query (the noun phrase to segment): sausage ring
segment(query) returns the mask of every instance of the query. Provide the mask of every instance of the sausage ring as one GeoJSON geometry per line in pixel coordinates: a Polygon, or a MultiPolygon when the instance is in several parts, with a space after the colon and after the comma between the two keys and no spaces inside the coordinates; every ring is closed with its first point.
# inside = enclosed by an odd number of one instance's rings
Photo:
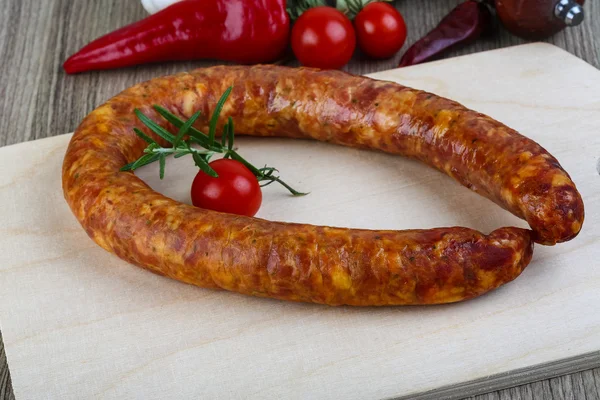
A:
{"type": "MultiPolygon", "coordinates": [[[[516,278],[531,260],[533,242],[550,245],[576,237],[584,218],[583,202],[574,184],[553,156],[533,141],[498,122],[448,99],[393,83],[354,76],[342,72],[269,66],[237,67],[220,66],[150,80],[127,89],[89,114],[73,135],[63,163],[63,186],[65,198],[79,222],[97,244],[127,261],[166,276],[201,287],[225,289],[251,295],[334,305],[399,305],[447,303],[473,298],[516,278]],[[135,107],[168,129],[167,123],[151,108],[155,103],[186,119],[199,109],[206,116],[229,85],[235,87],[222,112],[220,125],[231,115],[240,134],[314,139],[353,147],[373,149],[416,158],[448,174],[463,185],[493,201],[529,223],[531,231],[507,226],[486,235],[471,229],[455,227],[424,230],[380,231],[338,228],[276,222],[209,211],[176,202],[154,191],[131,172],[120,172],[119,168],[141,156],[145,143],[133,133],[133,126],[150,133],[134,116],[135,107]]],[[[200,118],[195,126],[205,130],[208,120],[200,118]]]]}

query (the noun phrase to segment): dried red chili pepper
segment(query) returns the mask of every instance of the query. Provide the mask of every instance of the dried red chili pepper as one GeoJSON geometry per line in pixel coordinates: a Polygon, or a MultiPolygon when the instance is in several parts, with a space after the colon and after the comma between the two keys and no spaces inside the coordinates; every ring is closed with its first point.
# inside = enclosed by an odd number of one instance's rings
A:
{"type": "Polygon", "coordinates": [[[460,44],[464,44],[477,38],[486,30],[491,28],[492,24],[492,16],[488,7],[483,3],[473,0],[468,0],[455,8],[445,17],[441,21],[436,27],[425,36],[411,46],[403,56],[399,65],[401,67],[418,64],[427,61],[449,49],[460,44]]]}
{"type": "Polygon", "coordinates": [[[205,59],[217,59],[247,64],[273,61],[283,53],[288,43],[290,23],[285,0],[186,0],[174,4],[163,10],[144,19],[101,37],[84,47],[66,61],[63,66],[67,73],[75,73],[92,70],[117,68],[159,61],[205,59]]]}

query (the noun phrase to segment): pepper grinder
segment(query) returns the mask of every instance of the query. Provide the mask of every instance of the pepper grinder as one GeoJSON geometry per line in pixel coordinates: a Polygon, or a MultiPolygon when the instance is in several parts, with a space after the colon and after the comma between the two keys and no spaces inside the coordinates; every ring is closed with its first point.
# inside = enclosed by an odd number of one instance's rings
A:
{"type": "Polygon", "coordinates": [[[583,21],[584,17],[583,5],[585,0],[495,0],[497,13],[504,26],[512,33],[526,39],[542,39],[552,35],[568,26],[575,26],[579,24],[583,21]]]}

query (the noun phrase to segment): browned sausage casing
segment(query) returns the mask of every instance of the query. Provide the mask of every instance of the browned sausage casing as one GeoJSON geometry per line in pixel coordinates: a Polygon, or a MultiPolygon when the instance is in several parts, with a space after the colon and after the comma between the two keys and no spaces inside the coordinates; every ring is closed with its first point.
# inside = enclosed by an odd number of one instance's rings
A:
{"type": "MultiPolygon", "coordinates": [[[[447,303],[475,297],[516,278],[531,260],[533,240],[549,245],[574,238],[583,223],[583,202],[570,178],[555,159],[539,145],[494,120],[447,99],[392,83],[348,75],[342,72],[265,66],[249,67],[216,67],[154,79],[126,90],[89,114],[74,133],[63,164],[63,185],[65,197],[80,223],[99,245],[123,259],[160,274],[203,287],[220,288],[258,296],[335,305],[397,305],[447,303]],[[416,158],[450,175],[464,185],[528,221],[533,231],[504,227],[487,235],[462,227],[398,231],[377,231],[336,228],[276,222],[209,211],[176,202],[152,190],[132,173],[118,171],[123,165],[138,158],[146,144],[132,132],[135,126],[150,133],[134,116],[135,107],[167,127],[151,106],[157,103],[185,119],[200,109],[206,117],[228,85],[235,87],[223,110],[222,117],[232,116],[239,134],[317,139],[354,147],[375,149],[416,158]]],[[[206,119],[196,124],[206,130],[206,119]]]]}

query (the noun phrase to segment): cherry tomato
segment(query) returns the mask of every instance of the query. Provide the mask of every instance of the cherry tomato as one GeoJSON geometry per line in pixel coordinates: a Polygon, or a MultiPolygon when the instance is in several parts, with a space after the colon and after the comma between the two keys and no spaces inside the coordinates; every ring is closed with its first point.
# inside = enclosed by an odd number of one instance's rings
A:
{"type": "Polygon", "coordinates": [[[326,69],[339,69],[348,63],[354,51],[356,44],[355,32],[351,22],[343,13],[331,7],[322,6],[308,9],[300,16],[295,23],[292,30],[291,44],[294,53],[300,62],[305,66],[326,69]]]}
{"type": "Polygon", "coordinates": [[[407,32],[405,22],[402,16],[392,5],[381,2],[373,2],[365,6],[355,17],[354,24],[357,34],[359,47],[367,55],[374,58],[390,58],[402,47],[406,39],[407,32]]]}
{"type": "Polygon", "coordinates": [[[249,216],[254,216],[260,207],[262,200],[262,192],[256,176],[246,167],[238,161],[229,159],[219,159],[208,164],[219,174],[217,178],[212,177],[202,171],[198,172],[192,184],[191,195],[193,205],[202,208],[223,212],[249,216]]]}

